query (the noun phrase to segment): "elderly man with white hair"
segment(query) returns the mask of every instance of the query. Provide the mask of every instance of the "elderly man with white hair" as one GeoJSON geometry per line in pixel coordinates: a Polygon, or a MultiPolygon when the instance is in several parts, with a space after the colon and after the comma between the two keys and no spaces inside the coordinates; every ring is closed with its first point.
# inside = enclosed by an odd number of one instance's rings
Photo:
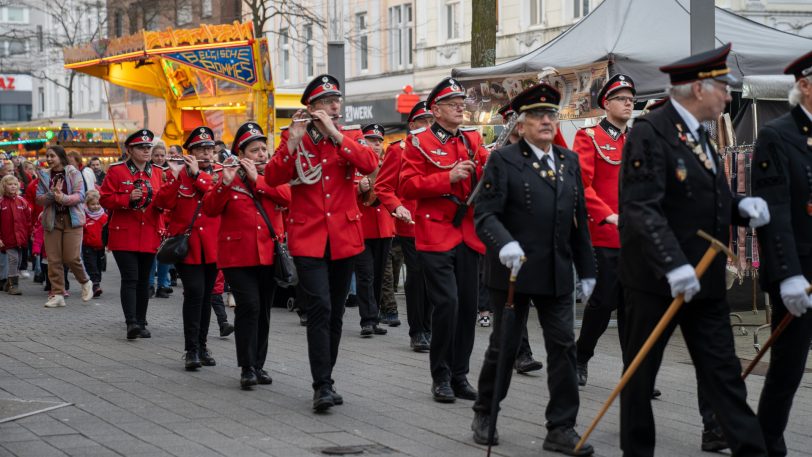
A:
{"type": "Polygon", "coordinates": [[[753,193],[765,199],[770,206],[772,221],[757,231],[758,238],[761,249],[760,277],[763,289],[769,293],[773,307],[772,324],[774,329],[789,312],[795,317],[772,347],[770,366],[767,374],[758,409],[758,416],[770,456],[786,456],[787,450],[783,436],[794,397],[803,375],[812,337],[812,313],[805,313],[812,305],[808,290],[812,276],[812,51],[790,64],[783,72],[794,75],[796,82],[789,94],[790,103],[793,107],[790,112],[766,124],[759,134],[754,154],[752,171],[753,193]]]}

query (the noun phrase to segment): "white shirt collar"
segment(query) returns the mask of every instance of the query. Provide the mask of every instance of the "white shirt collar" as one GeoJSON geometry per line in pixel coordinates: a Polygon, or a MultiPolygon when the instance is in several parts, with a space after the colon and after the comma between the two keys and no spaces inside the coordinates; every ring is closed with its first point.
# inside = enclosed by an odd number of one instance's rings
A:
{"type": "Polygon", "coordinates": [[[812,122],[812,113],[811,113],[801,104],[797,105],[800,106],[803,111],[812,122]]]}
{"type": "Polygon", "coordinates": [[[545,156],[549,159],[547,160],[553,159],[552,150],[552,144],[549,145],[547,151],[544,151],[531,143],[529,141],[525,141],[529,146],[539,160],[540,160],[545,156]]]}
{"type": "Polygon", "coordinates": [[[685,123],[689,131],[698,139],[697,130],[701,124],[699,122],[692,113],[690,113],[687,109],[672,98],[671,100],[672,104],[678,113],[685,123]]]}

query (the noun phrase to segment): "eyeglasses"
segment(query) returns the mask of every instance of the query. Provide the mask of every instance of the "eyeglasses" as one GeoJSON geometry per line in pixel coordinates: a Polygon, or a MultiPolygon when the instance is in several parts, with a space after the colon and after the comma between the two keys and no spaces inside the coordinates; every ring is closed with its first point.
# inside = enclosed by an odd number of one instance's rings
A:
{"type": "Polygon", "coordinates": [[[524,112],[525,116],[530,118],[537,119],[542,119],[546,117],[554,121],[558,120],[560,118],[560,114],[558,111],[544,110],[532,110],[524,112]]]}
{"type": "Polygon", "coordinates": [[[466,104],[462,103],[435,103],[435,105],[448,106],[450,109],[455,110],[464,110],[466,104]]]}
{"type": "Polygon", "coordinates": [[[635,100],[634,97],[626,96],[615,96],[617,97],[608,98],[607,101],[617,100],[618,101],[624,104],[629,103],[634,103],[635,100]]]}
{"type": "Polygon", "coordinates": [[[314,104],[319,105],[330,105],[338,103],[340,104],[342,102],[342,98],[340,97],[330,97],[321,99],[315,101],[314,104]]]}

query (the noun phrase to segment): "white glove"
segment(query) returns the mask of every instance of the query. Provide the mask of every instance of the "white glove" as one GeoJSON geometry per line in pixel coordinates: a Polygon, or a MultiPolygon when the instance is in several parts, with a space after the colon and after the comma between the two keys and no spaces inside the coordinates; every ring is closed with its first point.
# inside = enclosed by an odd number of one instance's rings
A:
{"type": "Polygon", "coordinates": [[[811,301],[805,290],[811,284],[801,275],[796,275],[783,280],[780,285],[780,294],[783,302],[788,311],[797,318],[806,312],[807,308],[812,307],[811,301]]]}
{"type": "Polygon", "coordinates": [[[596,285],[596,278],[581,278],[580,282],[582,297],[582,303],[586,304],[591,296],[593,292],[596,285]]]}
{"type": "Polygon", "coordinates": [[[511,270],[511,276],[517,276],[525,254],[517,241],[511,241],[501,248],[499,252],[499,258],[501,263],[511,270]]]}
{"type": "Polygon", "coordinates": [[[740,201],[738,206],[739,214],[743,217],[751,218],[749,224],[751,228],[756,228],[768,224],[770,221],[770,215],[768,206],[765,200],[759,197],[746,197],[740,201]]]}
{"type": "Polygon", "coordinates": [[[701,287],[693,267],[687,264],[685,264],[670,271],[666,274],[671,290],[672,297],[676,298],[680,293],[684,294],[685,302],[690,302],[695,295],[700,291],[701,287]]]}

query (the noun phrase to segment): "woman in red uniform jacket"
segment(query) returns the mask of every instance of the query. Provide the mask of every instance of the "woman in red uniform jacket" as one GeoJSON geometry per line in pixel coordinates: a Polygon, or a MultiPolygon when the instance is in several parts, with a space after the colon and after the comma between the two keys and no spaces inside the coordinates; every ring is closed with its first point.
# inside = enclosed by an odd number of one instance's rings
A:
{"type": "Polygon", "coordinates": [[[234,324],[238,364],[242,369],[240,381],[242,388],[247,389],[257,384],[271,384],[271,378],[263,368],[267,356],[270,314],[275,288],[272,265],[274,261],[274,240],[266,222],[255,202],[260,202],[262,209],[272,224],[274,233],[281,237],[284,229],[278,206],[286,206],[290,200],[290,188],[287,184],[276,187],[267,186],[258,171],[258,165],[268,161],[267,138],[257,124],[249,122],[241,126],[236,133],[232,151],[239,154],[239,163],[225,164],[221,177],[204,198],[203,213],[210,217],[222,217],[218,237],[218,267],[222,270],[237,301],[234,324]]]}
{"type": "Polygon", "coordinates": [[[139,130],[124,140],[129,159],[110,166],[100,191],[102,206],[110,212],[108,248],[113,254],[121,274],[120,298],[127,326],[127,339],[148,338],[152,335],[146,328],[147,324],[146,318],[149,296],[148,290],[150,269],[163,232],[162,211],[152,200],[160,189],[163,181],[163,171],[149,163],[154,134],[148,130],[139,130]]]}
{"type": "Polygon", "coordinates": [[[191,371],[196,370],[202,366],[215,366],[216,362],[207,349],[207,337],[211,315],[211,294],[217,275],[217,234],[220,224],[219,216],[210,217],[203,214],[201,210],[205,193],[213,186],[217,172],[213,168],[214,146],[214,132],[209,127],[197,127],[192,132],[182,147],[191,155],[170,158],[167,163],[169,167],[166,183],[156,197],[156,204],[165,210],[168,218],[168,230],[170,236],[180,235],[190,230],[188,256],[175,266],[183,283],[183,319],[185,346],[185,369],[191,371]]]}

